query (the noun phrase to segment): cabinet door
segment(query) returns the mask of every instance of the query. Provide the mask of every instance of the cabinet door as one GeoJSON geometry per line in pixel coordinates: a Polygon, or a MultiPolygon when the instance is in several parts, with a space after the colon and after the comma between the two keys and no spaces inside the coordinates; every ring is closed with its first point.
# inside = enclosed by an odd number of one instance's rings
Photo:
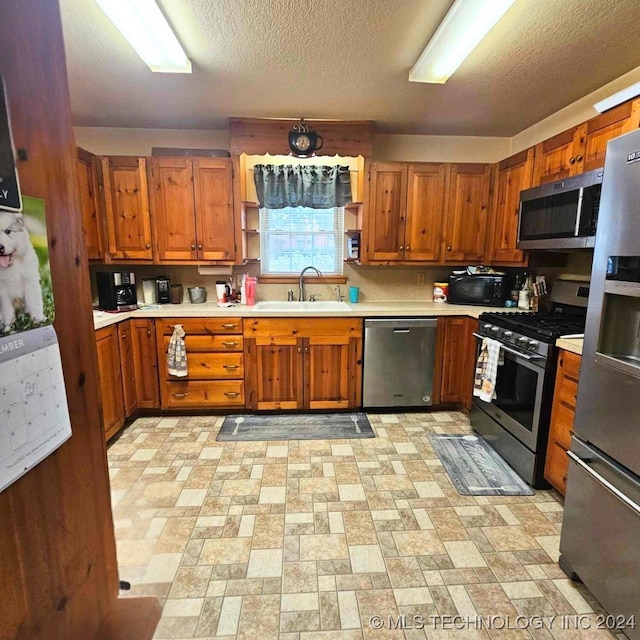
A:
{"type": "Polygon", "coordinates": [[[535,146],[535,161],[533,186],[564,179],[580,171],[576,166],[578,157],[584,154],[584,138],[586,131],[586,125],[580,125],[563,132],[535,146]]]}
{"type": "Polygon", "coordinates": [[[154,328],[154,321],[150,319],[136,319],[131,321],[131,333],[133,337],[134,355],[135,394],[138,408],[159,408],[158,365],[156,346],[156,340],[154,328]]]}
{"type": "Polygon", "coordinates": [[[404,259],[410,261],[438,261],[440,257],[442,221],[444,210],[446,175],[445,164],[416,164],[408,166],[408,185],[404,259]]]}
{"type": "Polygon", "coordinates": [[[118,340],[115,325],[96,331],[96,345],[101,396],[103,425],[106,440],[110,439],[122,426],[124,422],[124,409],[120,367],[118,340]]]}
{"type": "Polygon", "coordinates": [[[488,215],[491,169],[489,165],[481,164],[451,164],[448,194],[448,199],[444,221],[445,261],[462,262],[478,262],[484,258],[485,241],[487,234],[488,215]]]}
{"type": "Polygon", "coordinates": [[[587,171],[604,166],[607,142],[612,139],[638,128],[640,121],[640,99],[623,104],[589,120],[586,124],[586,135],[584,147],[584,157],[578,156],[578,166],[579,172],[587,171]]]}
{"type": "Polygon", "coordinates": [[[195,206],[193,188],[193,160],[182,158],[153,158],[151,162],[153,181],[153,207],[155,227],[156,258],[160,261],[188,261],[195,260],[197,255],[196,246],[195,206]]]}
{"type": "Polygon", "coordinates": [[[132,414],[136,407],[136,386],[134,364],[134,338],[131,331],[131,321],[125,321],[117,324],[117,329],[120,360],[121,384],[122,383],[125,418],[132,414]]]}
{"type": "Polygon", "coordinates": [[[194,160],[194,180],[198,259],[205,261],[234,261],[236,256],[236,245],[233,206],[233,193],[231,161],[227,159],[218,159],[205,158],[194,160]]]}
{"type": "Polygon", "coordinates": [[[356,367],[358,340],[347,336],[337,336],[335,337],[310,337],[304,341],[305,371],[305,407],[312,409],[343,409],[355,407],[356,367]]]}
{"type": "Polygon", "coordinates": [[[440,375],[441,385],[441,391],[440,398],[442,403],[462,403],[466,408],[470,408],[472,396],[476,349],[476,343],[473,333],[478,322],[470,318],[457,317],[455,318],[447,318],[446,322],[439,324],[439,328],[444,325],[443,357],[440,375]]]}
{"type": "Polygon", "coordinates": [[[523,264],[525,260],[523,251],[516,248],[518,231],[519,209],[519,199],[520,191],[531,187],[534,161],[534,149],[530,148],[499,163],[495,179],[492,240],[489,258],[493,262],[504,264],[523,264]]]}
{"type": "Polygon", "coordinates": [[[368,251],[369,261],[395,261],[402,260],[404,256],[405,221],[407,180],[407,166],[399,163],[373,163],[371,167],[370,179],[368,251]]]}
{"type": "Polygon", "coordinates": [[[299,409],[303,407],[303,346],[302,339],[285,337],[271,338],[256,338],[253,359],[255,409],[299,409]]]}
{"type": "Polygon", "coordinates": [[[148,197],[146,169],[146,162],[145,158],[123,157],[102,158],[102,168],[105,197],[105,214],[107,223],[109,252],[113,260],[151,260],[153,256],[151,244],[151,226],[148,197]]]}
{"type": "Polygon", "coordinates": [[[77,171],[79,187],[80,202],[88,260],[103,260],[103,252],[101,226],[102,224],[97,160],[95,156],[84,149],[77,148],[77,171]]]}

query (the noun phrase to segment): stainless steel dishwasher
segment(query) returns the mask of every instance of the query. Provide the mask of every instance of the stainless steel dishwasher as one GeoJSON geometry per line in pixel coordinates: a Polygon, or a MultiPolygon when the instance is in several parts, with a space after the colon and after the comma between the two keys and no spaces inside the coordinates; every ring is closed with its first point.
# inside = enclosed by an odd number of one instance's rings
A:
{"type": "Polygon", "coordinates": [[[365,319],[363,398],[363,407],[428,406],[432,404],[436,341],[437,319],[389,318],[391,319],[365,319]]]}

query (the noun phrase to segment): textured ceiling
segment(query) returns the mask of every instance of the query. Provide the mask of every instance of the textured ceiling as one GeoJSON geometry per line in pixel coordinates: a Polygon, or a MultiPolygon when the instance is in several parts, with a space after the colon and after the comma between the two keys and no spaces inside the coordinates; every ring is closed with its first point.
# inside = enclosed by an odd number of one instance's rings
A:
{"type": "Polygon", "coordinates": [[[640,0],[519,0],[444,86],[408,83],[408,72],[453,0],[160,0],[160,4],[194,64],[192,75],[152,74],[92,0],[61,0],[74,122],[78,126],[226,129],[229,116],[374,120],[378,131],[413,134],[511,136],[639,65],[640,48],[636,47],[640,0]]]}

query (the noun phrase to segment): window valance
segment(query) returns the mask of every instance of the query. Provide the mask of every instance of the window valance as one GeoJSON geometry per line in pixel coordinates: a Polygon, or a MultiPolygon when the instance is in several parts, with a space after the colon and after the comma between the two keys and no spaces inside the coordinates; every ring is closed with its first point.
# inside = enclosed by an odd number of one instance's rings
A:
{"type": "Polygon", "coordinates": [[[254,166],[254,178],[260,208],[278,209],[289,207],[307,207],[317,209],[325,209],[344,206],[352,201],[349,166],[286,165],[260,164],[254,166]]]}

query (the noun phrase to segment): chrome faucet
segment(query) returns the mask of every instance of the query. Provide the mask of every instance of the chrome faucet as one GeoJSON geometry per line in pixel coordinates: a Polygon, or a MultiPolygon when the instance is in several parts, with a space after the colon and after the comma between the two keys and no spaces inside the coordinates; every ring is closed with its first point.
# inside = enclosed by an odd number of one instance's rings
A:
{"type": "Polygon", "coordinates": [[[344,296],[343,294],[342,296],[340,284],[335,287],[336,295],[336,299],[338,302],[342,302],[344,300],[344,296]]]}
{"type": "Polygon", "coordinates": [[[303,302],[305,299],[304,278],[304,274],[309,270],[314,270],[317,274],[318,278],[322,276],[320,270],[313,266],[306,266],[301,272],[299,278],[299,301],[303,302]]]}

